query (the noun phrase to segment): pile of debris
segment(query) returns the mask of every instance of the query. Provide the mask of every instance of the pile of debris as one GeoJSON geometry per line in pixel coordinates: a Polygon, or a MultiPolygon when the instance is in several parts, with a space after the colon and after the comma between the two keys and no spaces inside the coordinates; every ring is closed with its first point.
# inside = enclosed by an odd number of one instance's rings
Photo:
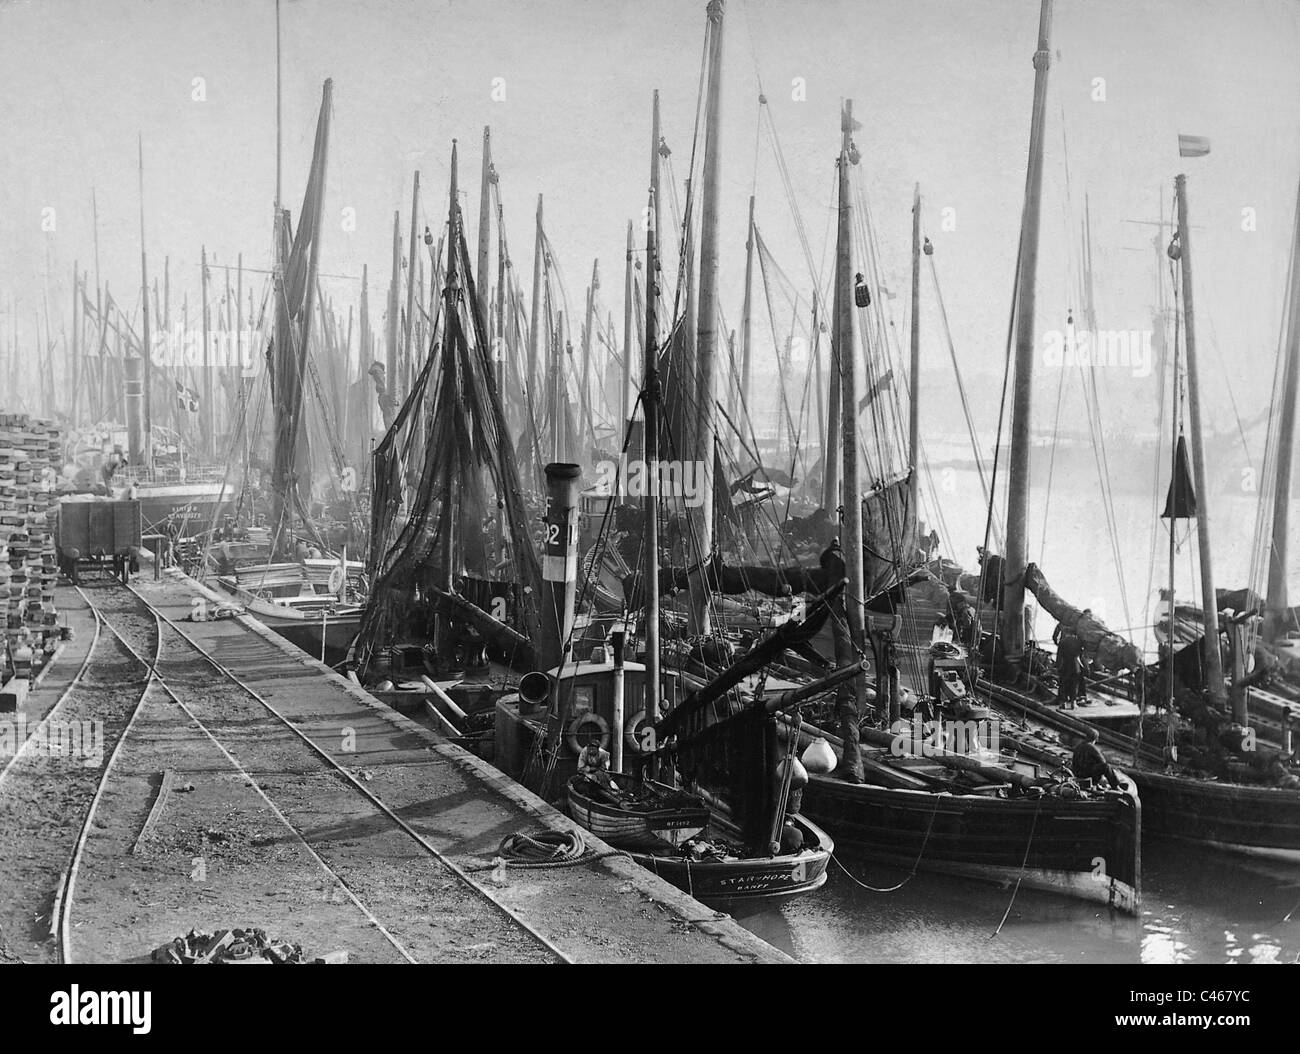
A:
{"type": "Polygon", "coordinates": [[[183,937],[179,937],[156,948],[151,954],[152,962],[167,964],[236,964],[259,963],[288,964],[338,964],[347,962],[347,952],[334,952],[310,959],[306,958],[300,945],[270,940],[264,930],[255,928],[221,930],[209,933],[192,930],[183,937]]]}

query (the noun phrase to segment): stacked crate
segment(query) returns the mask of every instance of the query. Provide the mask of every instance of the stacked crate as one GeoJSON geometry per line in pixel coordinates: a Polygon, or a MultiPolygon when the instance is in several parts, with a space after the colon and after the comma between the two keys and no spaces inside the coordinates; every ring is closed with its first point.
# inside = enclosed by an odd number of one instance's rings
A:
{"type": "Polygon", "coordinates": [[[56,486],[62,461],[62,443],[59,429],[51,421],[24,414],[0,413],[0,595],[4,600],[5,649],[10,670],[20,676],[36,674],[52,654],[60,635],[53,592],[58,573],[54,531],[58,510],[56,486]]]}

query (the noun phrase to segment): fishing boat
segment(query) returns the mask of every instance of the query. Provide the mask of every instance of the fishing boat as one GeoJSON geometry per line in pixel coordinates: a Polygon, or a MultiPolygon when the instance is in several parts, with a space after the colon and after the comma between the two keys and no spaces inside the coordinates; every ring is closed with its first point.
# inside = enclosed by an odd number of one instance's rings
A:
{"type": "Polygon", "coordinates": [[[591,832],[616,848],[650,850],[675,849],[704,830],[710,822],[710,810],[702,798],[652,780],[641,780],[624,787],[625,780],[601,782],[585,774],[576,774],[566,783],[565,798],[569,814],[591,832]]]}
{"type": "MultiPolygon", "coordinates": [[[[865,739],[890,740],[890,746],[863,749],[864,783],[855,784],[831,775],[812,774],[803,801],[808,815],[835,832],[840,844],[877,863],[1017,885],[1102,904],[1128,914],[1139,914],[1143,804],[1135,791],[1080,787],[1061,766],[1042,765],[1017,757],[972,757],[938,748],[932,753],[895,753],[891,748],[916,736],[863,733],[865,739]]],[[[823,732],[823,736],[838,746],[836,737],[823,732]]]]}
{"type": "MultiPolygon", "coordinates": [[[[1142,797],[1144,831],[1217,849],[1292,862],[1300,858],[1300,774],[1295,767],[1289,725],[1300,714],[1288,699],[1255,689],[1247,683],[1257,624],[1250,602],[1235,601],[1233,615],[1220,621],[1220,597],[1214,585],[1209,506],[1214,490],[1207,472],[1197,356],[1187,178],[1180,173],[1174,183],[1176,221],[1166,250],[1183,312],[1172,346],[1169,489],[1162,517],[1168,522],[1168,571],[1160,662],[1149,665],[1140,650],[1061,597],[1027,558],[1026,509],[1029,462],[1030,375],[1034,356],[1032,267],[1022,268],[1018,307],[1015,400],[1011,449],[1005,586],[1000,589],[1002,623],[996,646],[987,650],[1002,661],[988,664],[982,695],[1006,717],[1047,740],[1096,727],[1099,743],[1113,764],[1125,764],[1142,797]],[[1045,700],[1021,617],[1027,590],[1063,628],[1075,634],[1106,680],[1088,688],[1091,705],[1066,713],[1045,700]],[[1200,607],[1195,628],[1175,589],[1178,522],[1194,523],[1200,570],[1200,607]],[[1225,627],[1232,657],[1231,677],[1225,672],[1220,629],[1225,627]]],[[[1291,271],[1289,321],[1278,356],[1281,410],[1273,455],[1276,459],[1271,523],[1262,499],[1260,520],[1269,544],[1269,592],[1265,619],[1274,640],[1284,640],[1292,618],[1286,597],[1287,543],[1299,331],[1296,319],[1300,296],[1295,264],[1300,257],[1300,215],[1298,211],[1291,271]]],[[[1025,218],[1036,236],[1038,186],[1032,182],[1025,218]]],[[[1041,94],[1036,83],[1034,155],[1041,149],[1039,121],[1041,94]]],[[[1040,79],[1046,79],[1046,31],[1040,27],[1040,79]]],[[[1050,26],[1050,0],[1044,0],[1042,26],[1050,26]]],[[[1185,152],[1180,138],[1180,155],[1199,156],[1201,148],[1185,152]]]]}

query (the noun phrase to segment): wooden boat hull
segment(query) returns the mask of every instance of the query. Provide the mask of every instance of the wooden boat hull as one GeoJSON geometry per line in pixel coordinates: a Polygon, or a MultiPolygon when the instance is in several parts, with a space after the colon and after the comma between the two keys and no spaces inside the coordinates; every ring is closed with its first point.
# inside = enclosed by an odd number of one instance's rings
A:
{"type": "Polygon", "coordinates": [[[834,777],[814,775],[805,789],[802,808],[811,818],[833,830],[840,841],[875,861],[1003,883],[1013,883],[1107,905],[1133,915],[1140,908],[1140,866],[1141,806],[1116,796],[1093,800],[1009,799],[847,783],[834,777]]]}
{"type": "Polygon", "coordinates": [[[1222,850],[1261,858],[1300,863],[1300,790],[1223,783],[1138,769],[1129,771],[1142,796],[1148,833],[1202,844],[1222,850]]]}
{"type": "Polygon", "coordinates": [[[727,861],[691,861],[679,856],[671,857],[632,851],[631,858],[705,904],[770,903],[813,891],[825,884],[834,843],[828,834],[805,816],[795,815],[794,821],[804,834],[806,844],[815,844],[816,848],[795,854],[727,861]]]}
{"type": "MultiPolygon", "coordinates": [[[[1132,765],[1131,739],[1111,734],[1102,728],[1102,745],[1114,763],[1125,764],[1125,773],[1135,781],[1142,799],[1144,834],[1172,838],[1260,858],[1300,863],[1300,790],[1238,784],[1156,771],[1148,759],[1132,765]]],[[[1029,714],[1048,728],[1059,728],[1067,719],[1057,710],[1035,699],[999,687],[992,690],[993,703],[1004,710],[1011,705],[1018,720],[1029,714]]],[[[1075,710],[1070,716],[1085,722],[1092,714],[1075,710]]]]}
{"type": "Polygon", "coordinates": [[[697,808],[670,807],[632,811],[599,800],[584,791],[582,778],[574,778],[567,784],[567,808],[571,817],[614,848],[654,850],[677,846],[698,834],[708,825],[710,818],[709,808],[700,802],[697,808]]]}
{"type": "Polygon", "coordinates": [[[335,666],[344,661],[359,630],[362,613],[361,609],[351,610],[325,618],[290,609],[284,605],[260,598],[231,584],[229,580],[217,580],[253,616],[279,635],[305,652],[331,666],[335,666]]]}

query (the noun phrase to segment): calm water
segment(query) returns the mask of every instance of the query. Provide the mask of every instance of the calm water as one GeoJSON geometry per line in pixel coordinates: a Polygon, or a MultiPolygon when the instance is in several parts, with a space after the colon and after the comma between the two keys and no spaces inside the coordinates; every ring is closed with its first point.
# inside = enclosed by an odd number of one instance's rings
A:
{"type": "MultiPolygon", "coordinates": [[[[833,864],[826,887],[776,908],[738,919],[747,929],[800,960],[818,963],[1165,963],[1300,963],[1300,866],[1255,862],[1171,843],[1148,843],[1143,852],[1143,908],[1140,920],[1095,905],[1023,889],[1012,899],[1012,889],[950,877],[918,873],[897,892],[880,894],[861,889],[833,864]],[[994,934],[1010,903],[1012,907],[998,935],[994,934]]],[[[907,871],[840,857],[855,876],[877,888],[897,885],[907,871]]]]}

